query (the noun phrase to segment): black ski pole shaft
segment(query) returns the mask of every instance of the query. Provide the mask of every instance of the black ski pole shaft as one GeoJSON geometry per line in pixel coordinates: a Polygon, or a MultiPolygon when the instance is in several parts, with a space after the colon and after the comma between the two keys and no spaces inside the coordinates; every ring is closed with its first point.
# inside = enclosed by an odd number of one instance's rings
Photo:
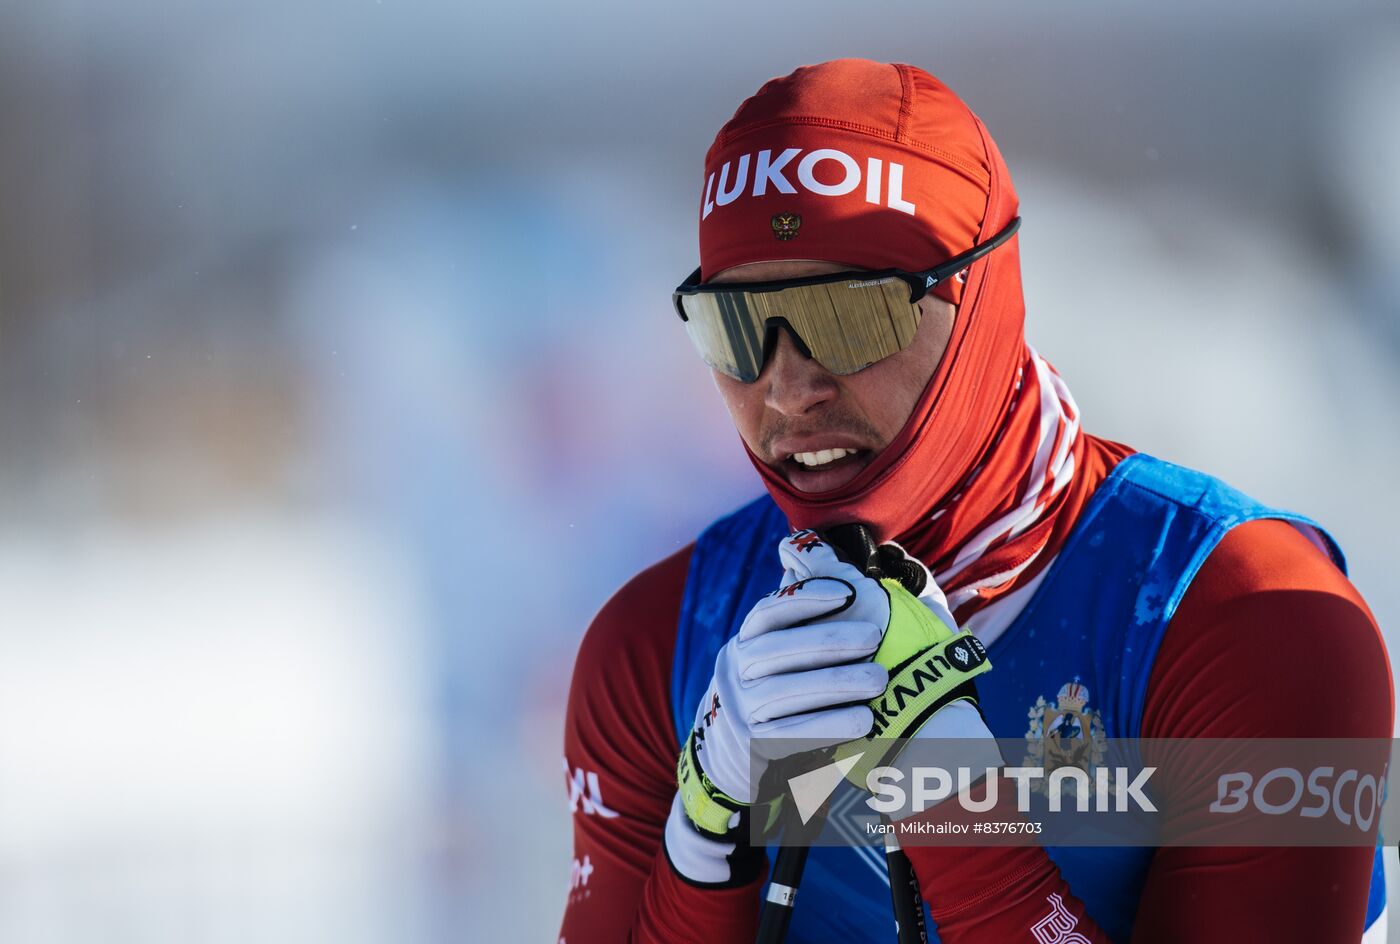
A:
{"type": "Polygon", "coordinates": [[[794,908],[798,889],[809,850],[808,846],[784,846],[779,850],[771,878],[766,899],[763,905],[756,939],[759,944],[780,944],[784,941],[794,908]]]}
{"type": "MultiPolygon", "coordinates": [[[[927,944],[928,939],[924,916],[923,899],[910,860],[900,847],[895,833],[891,831],[885,834],[885,847],[888,872],[899,944],[927,944]]],[[[885,819],[886,826],[890,825],[889,820],[885,819]]]]}

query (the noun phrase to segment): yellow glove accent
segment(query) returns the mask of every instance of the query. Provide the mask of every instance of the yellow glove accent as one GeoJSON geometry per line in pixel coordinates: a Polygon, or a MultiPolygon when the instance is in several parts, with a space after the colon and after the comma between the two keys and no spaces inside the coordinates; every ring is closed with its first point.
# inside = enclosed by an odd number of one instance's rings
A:
{"type": "Polygon", "coordinates": [[[898,665],[932,645],[952,638],[956,632],[946,625],[916,597],[895,579],[887,577],[878,581],[889,595],[890,613],[888,628],[873,658],[893,673],[898,665]]]}
{"type": "Polygon", "coordinates": [[[689,819],[700,833],[718,839],[728,838],[730,832],[730,821],[734,813],[742,811],[747,805],[726,795],[713,784],[701,769],[695,754],[693,731],[681,751],[677,768],[677,778],[683,807],[689,819]]]}

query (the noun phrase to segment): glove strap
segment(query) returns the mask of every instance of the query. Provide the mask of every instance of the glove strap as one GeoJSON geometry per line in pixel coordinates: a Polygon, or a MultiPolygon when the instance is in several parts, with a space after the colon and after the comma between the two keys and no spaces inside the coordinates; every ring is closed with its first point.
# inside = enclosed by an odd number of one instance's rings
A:
{"type": "Polygon", "coordinates": [[[695,735],[692,731],[681,751],[677,768],[677,780],[683,807],[690,822],[703,835],[717,839],[731,838],[730,821],[734,813],[746,810],[748,806],[724,794],[708,777],[700,766],[695,747],[695,735]]]}
{"type": "Polygon", "coordinates": [[[961,632],[947,640],[924,649],[891,669],[889,682],[884,694],[870,702],[875,718],[870,738],[894,738],[911,737],[936,710],[955,699],[949,697],[966,682],[991,669],[984,645],[969,632],[961,632]]]}
{"type": "Polygon", "coordinates": [[[885,762],[903,744],[896,739],[911,738],[939,709],[961,699],[977,704],[977,693],[973,678],[992,669],[984,645],[971,633],[961,632],[948,639],[928,647],[891,668],[889,682],[884,694],[869,702],[875,718],[870,735],[839,746],[835,756],[840,759],[861,753],[860,761],[847,774],[847,779],[864,789],[868,773],[885,762]]]}

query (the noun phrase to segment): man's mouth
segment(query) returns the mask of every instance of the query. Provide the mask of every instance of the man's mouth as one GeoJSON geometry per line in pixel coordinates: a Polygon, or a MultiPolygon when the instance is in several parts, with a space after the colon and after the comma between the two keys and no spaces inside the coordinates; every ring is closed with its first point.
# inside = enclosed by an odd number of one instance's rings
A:
{"type": "Polygon", "coordinates": [[[800,452],[789,455],[790,460],[808,469],[815,469],[825,467],[841,459],[857,454],[860,450],[837,447],[813,452],[800,452]]]}
{"type": "Polygon", "coordinates": [[[855,478],[874,456],[873,450],[836,446],[789,453],[777,466],[791,485],[803,492],[823,492],[838,488],[855,478]]]}

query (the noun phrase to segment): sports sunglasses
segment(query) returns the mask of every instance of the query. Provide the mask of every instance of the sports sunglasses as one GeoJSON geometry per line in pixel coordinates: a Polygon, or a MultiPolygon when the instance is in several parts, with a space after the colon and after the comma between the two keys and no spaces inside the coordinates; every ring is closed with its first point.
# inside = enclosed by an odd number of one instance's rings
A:
{"type": "Polygon", "coordinates": [[[1018,216],[992,238],[932,268],[914,273],[898,269],[850,271],[789,279],[746,283],[700,283],[701,270],[697,268],[673,293],[674,306],[699,354],[709,366],[744,383],[757,380],[782,328],[786,328],[801,352],[835,375],[850,375],[909,346],[923,314],[918,304],[928,291],[1011,239],[1022,222],[1018,216]]]}

